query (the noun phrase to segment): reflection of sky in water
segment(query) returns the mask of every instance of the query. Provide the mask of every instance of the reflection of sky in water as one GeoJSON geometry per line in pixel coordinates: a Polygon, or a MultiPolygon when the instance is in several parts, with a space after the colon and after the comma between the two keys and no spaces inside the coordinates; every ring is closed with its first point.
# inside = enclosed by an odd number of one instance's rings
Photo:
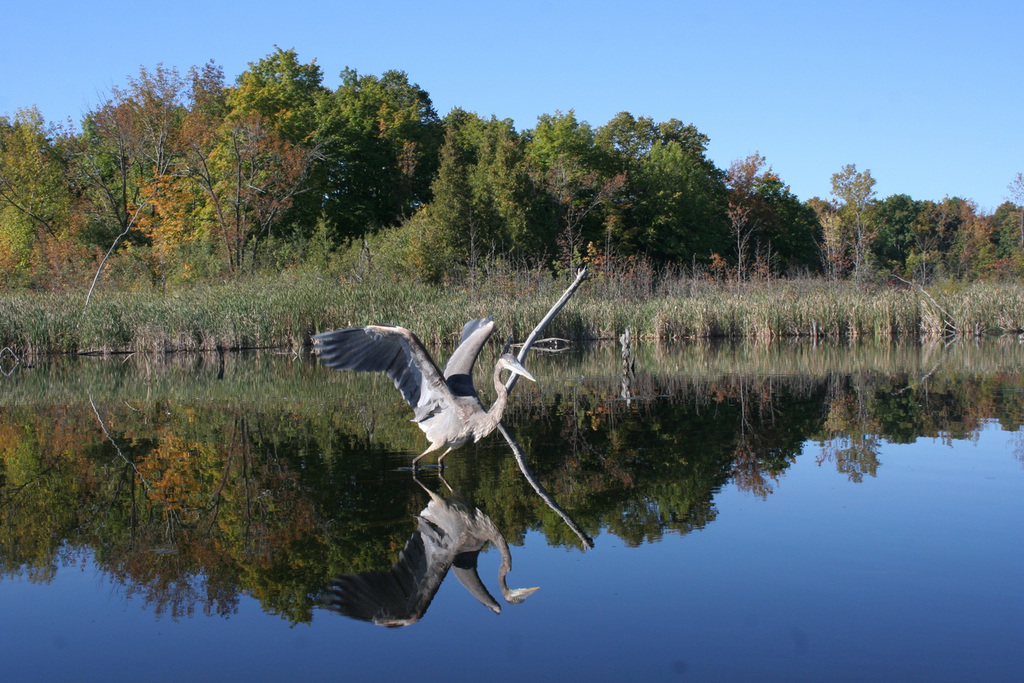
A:
{"type": "MultiPolygon", "coordinates": [[[[530,608],[548,611],[547,633],[537,643],[548,643],[548,657],[576,649],[596,658],[593,669],[629,676],[667,677],[673,662],[698,680],[782,678],[935,679],[1010,678],[1024,663],[1019,637],[1024,627],[1024,595],[1019,583],[1024,560],[1024,473],[1004,434],[994,425],[983,431],[977,445],[957,440],[952,448],[927,438],[912,445],[882,445],[878,476],[853,485],[827,463],[819,467],[813,457],[818,446],[811,442],[765,501],[729,486],[715,497],[718,518],[705,529],[634,550],[621,550],[622,543],[605,535],[596,539],[597,550],[580,563],[565,561],[565,571],[546,572],[540,584],[556,596],[530,608]],[[553,626],[559,614],[569,615],[573,625],[553,626]],[[622,657],[621,668],[607,660],[609,649],[622,657]]],[[[518,563],[533,550],[529,545],[515,555],[518,563]]]]}
{"type": "MultiPolygon", "coordinates": [[[[0,599],[5,615],[0,654],[8,680],[72,677],[79,679],[270,679],[291,678],[367,680],[413,675],[458,680],[668,679],[681,676],[702,680],[796,678],[1000,680],[1018,675],[1024,665],[1019,636],[1024,632],[1024,469],[1012,450],[1018,438],[992,424],[981,431],[977,442],[922,439],[911,445],[881,444],[878,474],[854,485],[830,463],[816,464],[818,445],[810,442],[765,500],[727,485],[714,499],[718,517],[704,529],[632,549],[608,533],[596,537],[596,549],[586,553],[549,547],[540,533],[529,532],[524,547],[513,547],[512,583],[542,587],[529,601],[492,615],[449,576],[422,622],[406,629],[383,629],[318,610],[311,625],[292,626],[245,597],[231,617],[156,618],[135,599],[126,600],[87,564],[62,569],[52,584],[41,586],[14,579],[0,582],[0,599]]],[[[493,588],[499,554],[491,549],[480,557],[480,576],[493,588]]]]}

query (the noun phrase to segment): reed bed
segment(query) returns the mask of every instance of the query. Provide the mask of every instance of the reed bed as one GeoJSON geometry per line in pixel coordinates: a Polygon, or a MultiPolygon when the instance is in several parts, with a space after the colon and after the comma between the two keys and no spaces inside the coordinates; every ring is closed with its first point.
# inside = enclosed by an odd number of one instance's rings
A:
{"type": "MultiPolygon", "coordinates": [[[[22,292],[0,294],[0,348],[7,347],[18,354],[166,352],[255,348],[298,348],[308,345],[312,335],[328,329],[373,323],[396,323],[413,329],[432,350],[455,343],[467,318],[495,316],[500,334],[523,340],[561,293],[566,283],[536,271],[502,273],[472,285],[430,286],[381,278],[359,282],[332,280],[310,273],[291,273],[227,283],[208,283],[169,292],[101,292],[86,307],[84,295],[22,292]]],[[[577,340],[612,339],[629,327],[636,337],[649,340],[738,339],[761,341],[792,338],[893,342],[952,337],[967,338],[1024,331],[1024,285],[1016,283],[977,283],[946,289],[868,288],[806,280],[737,285],[677,281],[652,281],[644,292],[617,290],[605,282],[583,287],[549,326],[547,335],[577,340]]]]}

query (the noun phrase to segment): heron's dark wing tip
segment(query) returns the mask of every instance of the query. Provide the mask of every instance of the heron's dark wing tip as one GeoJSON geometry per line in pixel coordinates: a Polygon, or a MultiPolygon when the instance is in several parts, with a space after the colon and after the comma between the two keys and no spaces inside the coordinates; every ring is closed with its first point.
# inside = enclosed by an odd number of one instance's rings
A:
{"type": "Polygon", "coordinates": [[[402,393],[404,398],[417,412],[418,420],[432,411],[438,399],[434,386],[443,383],[439,372],[418,338],[406,328],[389,325],[372,325],[321,333],[314,338],[317,345],[315,349],[324,365],[333,369],[359,371],[384,372],[402,393]]]}

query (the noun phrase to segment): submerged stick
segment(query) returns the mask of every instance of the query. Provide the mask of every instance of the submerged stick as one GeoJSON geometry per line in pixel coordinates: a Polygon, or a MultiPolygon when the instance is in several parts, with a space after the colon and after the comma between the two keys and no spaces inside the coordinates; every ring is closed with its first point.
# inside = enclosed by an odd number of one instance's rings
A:
{"type": "Polygon", "coordinates": [[[514,438],[500,421],[497,428],[507,441],[513,452],[519,468],[535,491],[544,501],[566,524],[580,539],[586,551],[594,548],[593,540],[584,532],[570,515],[564,510],[557,503],[537,480],[530,469],[525,460],[525,456],[521,448],[514,438]]]}

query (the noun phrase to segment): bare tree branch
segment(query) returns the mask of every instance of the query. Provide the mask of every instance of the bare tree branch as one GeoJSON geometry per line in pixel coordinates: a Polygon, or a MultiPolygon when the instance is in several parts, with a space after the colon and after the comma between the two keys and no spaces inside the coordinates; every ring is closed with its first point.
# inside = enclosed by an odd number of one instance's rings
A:
{"type": "MultiPolygon", "coordinates": [[[[532,345],[550,322],[563,307],[578,288],[587,279],[588,271],[584,268],[579,271],[575,280],[553,306],[527,338],[517,356],[518,360],[523,363],[532,345]]],[[[518,376],[514,372],[506,383],[506,390],[510,391],[516,383],[518,376]]]]}

